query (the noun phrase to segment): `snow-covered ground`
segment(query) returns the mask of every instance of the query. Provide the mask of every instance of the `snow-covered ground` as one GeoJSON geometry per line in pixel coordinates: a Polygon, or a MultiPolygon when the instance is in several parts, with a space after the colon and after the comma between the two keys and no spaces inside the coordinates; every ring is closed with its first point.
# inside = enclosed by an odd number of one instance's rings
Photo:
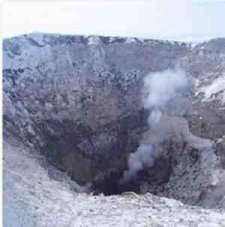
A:
{"type": "Polygon", "coordinates": [[[204,97],[203,101],[210,101],[214,99],[220,100],[221,104],[225,104],[225,75],[222,76],[216,79],[210,84],[207,86],[201,88],[197,93],[202,92],[204,93],[204,97]]]}
{"type": "Polygon", "coordinates": [[[140,196],[133,193],[127,193],[122,195],[106,197],[102,195],[96,196],[76,192],[71,190],[69,180],[59,181],[50,178],[48,172],[29,151],[26,147],[16,142],[5,142],[4,143],[4,227],[44,227],[54,227],[99,226],[177,226],[203,226],[201,227],[225,226],[225,213],[218,210],[206,210],[201,208],[188,206],[184,205],[180,202],[171,199],[161,198],[148,194],[140,196]]]}

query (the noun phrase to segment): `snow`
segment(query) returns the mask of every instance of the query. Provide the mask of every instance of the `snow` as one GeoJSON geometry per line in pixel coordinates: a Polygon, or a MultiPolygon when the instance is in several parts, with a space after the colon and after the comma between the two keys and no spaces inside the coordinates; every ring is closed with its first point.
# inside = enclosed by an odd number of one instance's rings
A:
{"type": "Polygon", "coordinates": [[[98,36],[91,36],[90,38],[89,36],[88,43],[90,45],[98,45],[101,41],[100,42],[100,37],[98,36]]]}
{"type": "Polygon", "coordinates": [[[219,99],[221,103],[221,104],[225,104],[225,75],[223,75],[215,80],[209,85],[202,88],[201,88],[199,92],[203,92],[204,93],[204,97],[203,101],[212,101],[210,100],[215,99],[215,95],[219,94],[218,95],[217,99],[219,99]]]}
{"type": "Polygon", "coordinates": [[[135,38],[129,38],[131,37],[127,38],[126,39],[125,43],[129,43],[136,42],[135,38]]]}
{"type": "MultiPolygon", "coordinates": [[[[218,210],[207,210],[196,207],[186,206],[175,200],[157,197],[150,194],[140,195],[133,193],[125,193],[122,195],[106,197],[102,195],[96,196],[76,192],[71,190],[68,178],[57,180],[50,178],[47,169],[40,165],[37,157],[31,154],[29,150],[18,142],[4,141],[4,227],[22,227],[26,226],[51,227],[100,226],[191,226],[223,226],[225,223],[225,213],[218,210]]],[[[80,189],[76,184],[75,188],[80,189]]]]}
{"type": "Polygon", "coordinates": [[[69,188],[66,182],[59,182],[50,179],[46,170],[38,162],[34,157],[30,155],[26,149],[18,144],[12,145],[6,142],[4,144],[4,226],[8,227],[37,226],[66,226],[65,223],[70,220],[70,216],[74,214],[72,209],[67,205],[70,201],[74,200],[74,193],[67,188],[69,188]],[[62,217],[59,217],[60,213],[62,217]]]}

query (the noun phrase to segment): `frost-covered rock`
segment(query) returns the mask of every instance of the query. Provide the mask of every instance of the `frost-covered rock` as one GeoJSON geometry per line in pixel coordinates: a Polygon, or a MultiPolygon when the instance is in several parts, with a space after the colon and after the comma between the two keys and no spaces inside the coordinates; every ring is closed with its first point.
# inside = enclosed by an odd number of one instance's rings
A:
{"type": "Polygon", "coordinates": [[[66,36],[40,33],[26,35],[4,40],[3,47],[4,112],[4,136],[14,135],[34,150],[38,150],[46,156],[46,160],[61,170],[65,171],[75,180],[82,184],[92,181],[97,182],[106,176],[111,179],[111,173],[116,171],[121,173],[126,167],[128,153],[135,151],[139,144],[141,136],[147,129],[147,114],[141,103],[143,79],[147,73],[173,68],[178,65],[195,78],[195,87],[191,98],[193,107],[186,117],[189,123],[191,131],[195,135],[210,139],[210,143],[214,144],[211,150],[196,148],[196,141],[187,148],[184,142],[176,143],[169,141],[165,141],[163,156],[156,162],[154,166],[140,173],[130,189],[138,191],[145,191],[170,196],[181,200],[187,203],[205,205],[210,194],[216,198],[216,204],[209,202],[213,206],[217,206],[223,196],[223,190],[220,190],[224,177],[225,162],[224,143],[219,143],[225,134],[224,93],[223,79],[225,70],[225,39],[217,39],[194,45],[187,43],[119,37],[85,36],[66,36]]]}
{"type": "Polygon", "coordinates": [[[6,131],[15,132],[23,140],[41,149],[52,163],[57,163],[70,172],[76,180],[83,182],[91,179],[99,173],[99,164],[93,162],[93,155],[98,154],[100,165],[111,161],[103,171],[110,169],[121,168],[126,164],[126,155],[130,152],[135,150],[141,133],[146,125],[145,116],[141,102],[141,96],[142,78],[150,71],[162,70],[176,64],[178,58],[187,53],[188,48],[181,43],[172,44],[168,42],[147,40],[143,41],[134,38],[134,42],[126,43],[127,39],[119,37],[114,38],[97,36],[66,36],[43,34],[31,34],[5,40],[3,46],[4,54],[3,61],[5,108],[4,120],[6,131]],[[77,158],[82,164],[85,155],[85,159],[90,159],[85,167],[81,164],[80,168],[87,169],[84,179],[74,174],[77,158]],[[124,160],[118,167],[118,157],[124,160]],[[102,135],[107,139],[102,144],[102,135]],[[32,134],[29,128],[33,129],[32,134]],[[108,157],[108,153],[113,156],[108,157]]]}
{"type": "Polygon", "coordinates": [[[213,81],[211,84],[202,88],[201,88],[199,92],[203,92],[204,94],[204,100],[202,101],[209,101],[213,99],[217,99],[222,103],[220,104],[225,104],[225,77],[223,74],[222,76],[213,81]]]}

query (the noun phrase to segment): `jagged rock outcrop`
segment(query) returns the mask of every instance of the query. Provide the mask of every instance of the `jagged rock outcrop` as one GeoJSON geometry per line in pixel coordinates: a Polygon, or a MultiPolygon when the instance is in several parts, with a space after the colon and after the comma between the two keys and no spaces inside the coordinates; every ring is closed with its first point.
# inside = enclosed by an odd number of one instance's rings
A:
{"type": "Polygon", "coordinates": [[[182,143],[173,143],[166,141],[164,154],[153,167],[140,173],[134,181],[132,188],[136,188],[140,192],[151,192],[179,199],[187,203],[204,205],[207,198],[208,193],[215,192],[218,201],[211,206],[217,206],[224,195],[224,192],[216,193],[218,187],[223,188],[225,151],[224,146],[225,122],[224,105],[225,39],[217,39],[194,46],[190,43],[174,42],[155,40],[142,40],[134,38],[106,37],[96,36],[66,36],[46,34],[30,34],[5,40],[3,44],[4,114],[4,130],[5,136],[12,134],[16,136],[36,150],[40,150],[50,163],[67,172],[73,179],[82,184],[95,180],[97,182],[107,177],[111,180],[111,172],[118,171],[115,181],[120,177],[120,173],[126,168],[127,155],[138,147],[142,133],[147,129],[146,119],[148,114],[143,108],[141,100],[143,80],[144,76],[150,72],[160,71],[180,65],[186,72],[195,78],[196,84],[191,98],[193,103],[192,112],[187,117],[192,132],[197,135],[211,140],[213,148],[200,150],[182,143]]]}

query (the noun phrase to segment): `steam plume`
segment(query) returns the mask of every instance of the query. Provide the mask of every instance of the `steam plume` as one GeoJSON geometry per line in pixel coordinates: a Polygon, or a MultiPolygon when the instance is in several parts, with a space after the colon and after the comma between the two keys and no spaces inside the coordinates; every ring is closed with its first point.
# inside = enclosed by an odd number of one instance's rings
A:
{"type": "Polygon", "coordinates": [[[144,108],[150,111],[148,119],[149,130],[144,134],[140,144],[136,151],[128,156],[128,170],[124,171],[123,181],[127,181],[145,167],[149,167],[153,166],[155,159],[161,154],[160,145],[165,139],[172,137],[179,140],[188,140],[192,137],[187,122],[183,117],[190,107],[187,97],[188,92],[190,89],[191,81],[181,69],[171,70],[169,69],[163,72],[152,73],[146,76],[144,80],[144,95],[143,102],[144,108]]]}

